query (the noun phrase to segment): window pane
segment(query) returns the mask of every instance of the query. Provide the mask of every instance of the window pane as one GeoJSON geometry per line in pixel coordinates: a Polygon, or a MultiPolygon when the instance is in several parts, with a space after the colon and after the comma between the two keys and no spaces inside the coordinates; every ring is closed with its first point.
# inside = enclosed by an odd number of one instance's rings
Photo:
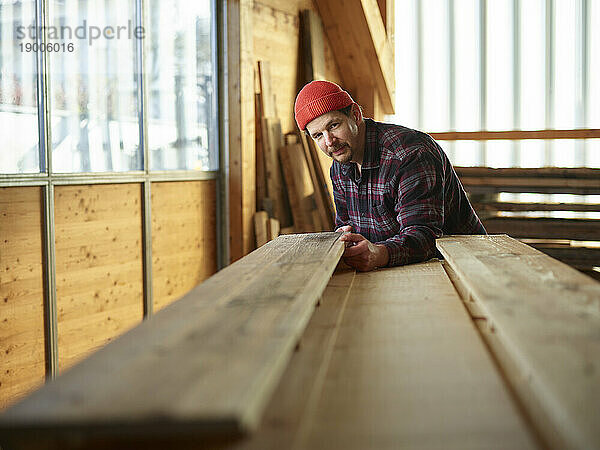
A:
{"type": "Polygon", "coordinates": [[[0,173],[35,173],[40,171],[39,144],[36,85],[37,73],[36,52],[30,47],[36,40],[29,38],[28,28],[35,24],[35,3],[31,0],[0,2],[0,134],[4,148],[0,153],[0,173]]]}
{"type": "Polygon", "coordinates": [[[479,52],[480,47],[479,14],[478,0],[455,0],[454,4],[455,56],[455,69],[456,129],[463,131],[475,131],[481,129],[480,101],[480,80],[481,74],[479,52]]]}
{"type": "Polygon", "coordinates": [[[396,0],[394,6],[396,18],[396,30],[402,30],[401,35],[395,39],[396,64],[395,71],[396,78],[395,107],[395,116],[390,116],[387,120],[412,128],[418,128],[418,76],[417,41],[416,0],[396,0]]]}
{"type": "Polygon", "coordinates": [[[589,10],[588,47],[588,74],[587,79],[588,83],[587,118],[587,128],[600,128],[600,34],[600,1],[589,1],[590,12],[589,10]]]}
{"type": "Polygon", "coordinates": [[[554,120],[553,127],[558,128],[568,129],[576,127],[576,105],[577,101],[576,76],[577,68],[576,47],[576,8],[574,0],[555,0],[555,21],[554,44],[555,48],[554,71],[554,120]]]}
{"type": "MultiPolygon", "coordinates": [[[[545,0],[527,0],[519,2],[521,10],[520,31],[520,79],[521,87],[520,120],[519,128],[529,130],[542,129],[546,128],[545,119],[546,104],[545,99],[545,56],[546,52],[545,33],[545,0]]],[[[531,148],[530,144],[525,146],[531,148]]]]}
{"type": "Polygon", "coordinates": [[[450,124],[449,117],[449,72],[448,23],[448,7],[447,2],[440,2],[436,0],[420,0],[422,5],[421,26],[423,69],[422,79],[423,85],[423,122],[421,126],[423,131],[430,132],[447,130],[450,124]]]}
{"type": "Polygon", "coordinates": [[[50,3],[50,19],[51,27],[48,31],[48,43],[73,44],[71,52],[68,47],[48,54],[50,68],[52,105],[51,114],[52,158],[54,172],[116,172],[143,169],[143,158],[139,143],[138,94],[136,78],[136,40],[143,37],[143,30],[135,28],[134,0],[54,0],[50,3]]]}
{"type": "Polygon", "coordinates": [[[150,154],[150,167],[154,170],[186,169],[201,170],[216,170],[218,165],[216,142],[216,113],[214,105],[215,83],[213,76],[212,48],[213,44],[211,1],[149,0],[148,36],[146,40],[146,79],[148,90],[148,146],[150,154]]]}
{"type": "Polygon", "coordinates": [[[486,87],[487,103],[486,107],[487,121],[486,128],[490,130],[507,130],[513,128],[513,103],[514,99],[513,80],[513,19],[512,0],[495,0],[487,2],[487,35],[487,47],[486,51],[487,59],[487,82],[486,87]]]}

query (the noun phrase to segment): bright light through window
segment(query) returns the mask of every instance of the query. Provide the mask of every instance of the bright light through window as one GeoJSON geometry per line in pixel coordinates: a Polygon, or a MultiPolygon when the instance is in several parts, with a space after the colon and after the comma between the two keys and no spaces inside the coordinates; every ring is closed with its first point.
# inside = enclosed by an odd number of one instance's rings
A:
{"type": "MultiPolygon", "coordinates": [[[[600,128],[600,32],[600,1],[592,0],[492,0],[396,0],[397,115],[390,120],[428,132],[520,129],[524,130],[600,128]],[[481,14],[481,5],[485,6],[485,14],[481,14]]],[[[474,165],[539,167],[548,165],[600,167],[600,139],[540,140],[471,142],[461,141],[441,143],[457,165],[474,165]]]]}

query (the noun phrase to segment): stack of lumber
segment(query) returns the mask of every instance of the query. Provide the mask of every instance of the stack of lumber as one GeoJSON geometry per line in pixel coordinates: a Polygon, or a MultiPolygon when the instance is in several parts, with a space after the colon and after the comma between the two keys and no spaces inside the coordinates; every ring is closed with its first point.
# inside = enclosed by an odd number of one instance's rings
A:
{"type": "Polygon", "coordinates": [[[344,247],[335,233],[281,236],[217,274],[194,291],[0,416],[0,445],[10,448],[121,448],[318,449],[475,448],[479,449],[600,448],[600,371],[597,366],[600,354],[600,283],[508,236],[450,236],[438,240],[437,247],[446,259],[362,273],[339,268],[331,275],[344,247]]]}
{"type": "Polygon", "coordinates": [[[271,82],[269,61],[259,61],[257,75],[256,111],[257,123],[256,159],[257,163],[256,172],[257,212],[254,219],[256,242],[257,247],[274,238],[279,233],[293,233],[327,231],[333,229],[333,208],[331,183],[328,184],[328,159],[326,155],[319,156],[318,152],[311,140],[302,133],[292,133],[284,136],[281,129],[281,120],[277,116],[271,82]]]}
{"type": "Polygon", "coordinates": [[[496,169],[484,167],[455,167],[456,171],[470,196],[474,207],[489,233],[505,233],[513,237],[518,238],[590,275],[600,275],[593,267],[600,267],[600,205],[597,201],[593,203],[581,201],[587,196],[600,194],[600,169],[584,168],[559,168],[555,167],[535,168],[508,168],[496,169]],[[570,203],[546,201],[534,202],[515,202],[499,201],[499,193],[546,194],[546,199],[551,199],[551,194],[575,194],[577,200],[570,203]]]}

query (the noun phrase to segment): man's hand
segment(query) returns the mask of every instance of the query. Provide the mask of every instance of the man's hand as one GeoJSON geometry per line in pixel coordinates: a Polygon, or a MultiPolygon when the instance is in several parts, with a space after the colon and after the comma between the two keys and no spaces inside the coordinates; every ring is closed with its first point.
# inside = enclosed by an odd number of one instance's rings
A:
{"type": "Polygon", "coordinates": [[[336,229],[335,232],[352,232],[352,226],[350,225],[345,225],[336,229]]]}
{"type": "MultiPolygon", "coordinates": [[[[350,266],[360,271],[369,271],[387,265],[389,258],[389,254],[387,248],[383,245],[373,244],[362,235],[348,232],[341,237],[340,240],[346,242],[346,248],[343,255],[344,262],[350,266]]],[[[346,230],[337,229],[341,231],[346,230]]]]}

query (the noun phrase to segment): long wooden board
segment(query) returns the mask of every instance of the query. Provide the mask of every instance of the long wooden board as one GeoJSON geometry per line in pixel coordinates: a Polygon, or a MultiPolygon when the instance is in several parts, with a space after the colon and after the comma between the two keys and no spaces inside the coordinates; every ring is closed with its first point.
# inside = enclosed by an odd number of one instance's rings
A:
{"type": "Polygon", "coordinates": [[[535,448],[536,444],[521,417],[461,301],[439,262],[435,261],[356,275],[323,382],[315,396],[319,399],[307,412],[299,434],[300,448],[388,449],[397,448],[535,448]]]}
{"type": "Polygon", "coordinates": [[[495,367],[489,354],[439,262],[435,261],[366,273],[340,272],[332,277],[301,341],[266,411],[263,425],[250,439],[223,447],[240,450],[292,448],[296,449],[435,448],[537,448],[534,440],[495,367]]]}
{"type": "Polygon", "coordinates": [[[45,435],[76,436],[80,433],[114,434],[141,433],[156,435],[183,432],[194,434],[211,433],[243,433],[254,429],[259,422],[266,403],[277,383],[305,326],[343,251],[339,232],[281,236],[213,276],[184,297],[67,372],[6,412],[0,419],[0,438],[7,440],[35,438],[45,435]]]}
{"type": "Polygon", "coordinates": [[[514,389],[549,446],[556,448],[600,448],[600,371],[598,365],[600,352],[600,283],[530,247],[506,236],[451,236],[437,240],[437,246],[459,281],[466,302],[475,303],[479,316],[487,320],[485,337],[494,351],[514,389]]]}

